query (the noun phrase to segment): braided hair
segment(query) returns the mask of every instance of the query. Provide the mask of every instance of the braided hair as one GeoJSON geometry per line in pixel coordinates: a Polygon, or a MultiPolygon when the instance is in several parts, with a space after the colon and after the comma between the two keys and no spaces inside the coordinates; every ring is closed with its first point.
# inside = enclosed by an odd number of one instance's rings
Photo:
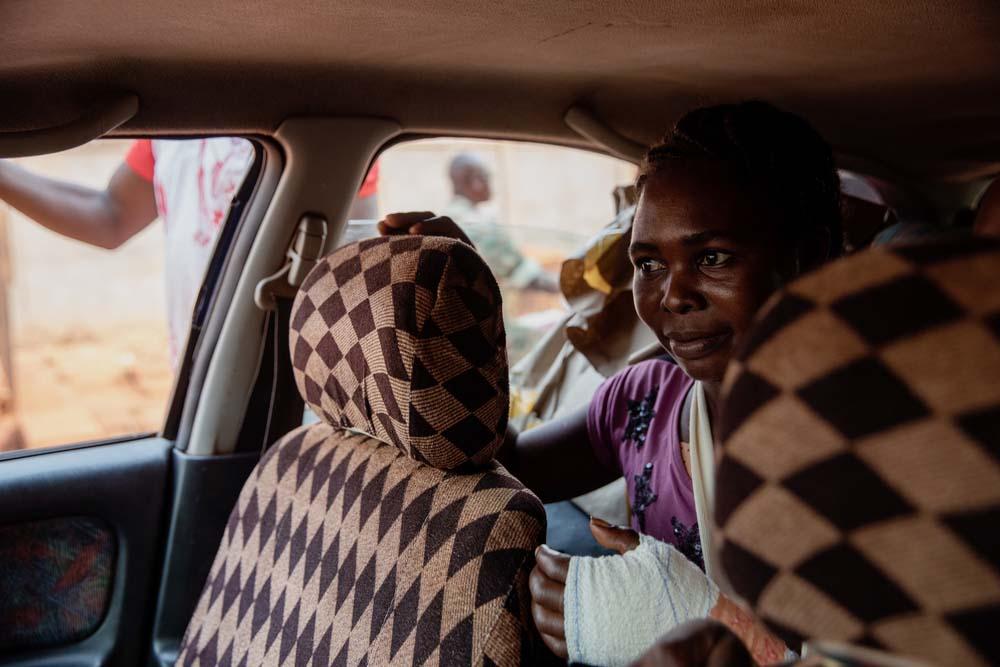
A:
{"type": "Polygon", "coordinates": [[[794,248],[822,238],[823,250],[805,259],[803,270],[840,255],[843,249],[839,179],[831,148],[805,119],[760,101],[738,103],[699,108],[684,115],[662,141],[648,151],[638,177],[637,188],[641,192],[648,179],[680,161],[698,159],[718,160],[726,164],[734,175],[749,187],[760,189],[779,213],[778,236],[794,248]]]}

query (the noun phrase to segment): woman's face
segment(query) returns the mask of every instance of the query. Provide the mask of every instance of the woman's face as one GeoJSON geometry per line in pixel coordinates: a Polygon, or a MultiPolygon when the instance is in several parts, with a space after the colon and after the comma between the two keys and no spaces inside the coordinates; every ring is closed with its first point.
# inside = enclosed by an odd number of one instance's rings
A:
{"type": "Polygon", "coordinates": [[[755,313],[779,283],[778,261],[783,259],[772,212],[763,199],[728,177],[723,165],[706,161],[688,161],[661,171],[646,182],[634,220],[629,254],[635,269],[633,288],[638,315],[691,378],[709,383],[721,382],[733,350],[752,322],[755,313]]]}

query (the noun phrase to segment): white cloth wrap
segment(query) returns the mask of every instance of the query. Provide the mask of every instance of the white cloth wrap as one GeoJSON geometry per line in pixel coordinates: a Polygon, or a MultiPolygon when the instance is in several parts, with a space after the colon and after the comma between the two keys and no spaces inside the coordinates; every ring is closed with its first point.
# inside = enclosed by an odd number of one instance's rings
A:
{"type": "Polygon", "coordinates": [[[702,382],[695,382],[692,388],[693,396],[689,426],[690,441],[689,445],[691,474],[696,512],[705,570],[710,578],[718,581],[714,559],[714,512],[715,458],[714,443],[707,401],[702,382]]]}
{"type": "Polygon", "coordinates": [[[695,565],[671,545],[643,535],[637,548],[625,554],[595,558],[574,556],[570,561],[564,596],[564,624],[569,661],[604,667],[625,666],[637,659],[665,633],[684,622],[707,617],[718,600],[719,588],[695,565]]]}

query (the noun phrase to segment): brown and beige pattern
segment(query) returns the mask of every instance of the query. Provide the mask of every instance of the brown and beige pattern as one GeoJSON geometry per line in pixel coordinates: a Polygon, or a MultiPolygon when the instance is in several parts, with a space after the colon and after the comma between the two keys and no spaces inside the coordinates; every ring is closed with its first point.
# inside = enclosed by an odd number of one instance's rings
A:
{"type": "Polygon", "coordinates": [[[796,282],[773,299],[728,375],[721,434],[724,452],[718,471],[716,518],[722,533],[721,562],[732,587],[749,601],[769,624],[794,640],[808,637],[865,644],[945,665],[1000,664],[1000,329],[1000,246],[977,241],[871,250],[830,265],[796,282]]]}
{"type": "Polygon", "coordinates": [[[437,468],[451,469],[463,464],[489,462],[503,441],[508,415],[508,378],[500,292],[495,280],[473,248],[453,240],[437,237],[402,236],[368,239],[336,250],[308,275],[293,306],[290,344],[296,380],[309,406],[331,424],[355,426],[401,448],[406,453],[437,468]]]}
{"type": "Polygon", "coordinates": [[[533,665],[545,657],[530,620],[527,580],[536,547],[545,539],[544,511],[538,499],[491,458],[506,418],[505,363],[499,296],[485,266],[467,246],[443,239],[411,237],[369,240],[337,251],[308,278],[293,315],[291,346],[300,388],[327,422],[297,429],[268,450],[243,489],[181,648],[178,665],[533,665]],[[483,425],[461,439],[444,433],[471,416],[483,425]],[[496,394],[488,398],[477,380],[466,390],[459,379],[474,371],[496,394]],[[388,274],[365,273],[378,265],[388,274]]]}

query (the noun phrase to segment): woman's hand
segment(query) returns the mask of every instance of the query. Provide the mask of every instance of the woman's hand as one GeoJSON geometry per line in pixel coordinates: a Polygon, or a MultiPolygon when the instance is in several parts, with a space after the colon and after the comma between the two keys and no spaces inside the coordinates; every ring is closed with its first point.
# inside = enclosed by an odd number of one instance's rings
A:
{"type": "Polygon", "coordinates": [[[632,667],[751,667],[754,663],[749,653],[739,638],[727,628],[718,622],[707,620],[689,622],[676,628],[658,641],[656,645],[634,663],[632,667]]]}
{"type": "Polygon", "coordinates": [[[437,216],[431,211],[421,211],[417,212],[405,212],[389,214],[377,224],[380,235],[417,235],[440,236],[453,238],[475,247],[467,235],[454,221],[447,217],[437,216]]]}
{"type": "MultiPolygon", "coordinates": [[[[766,665],[780,662],[785,658],[786,646],[782,641],[768,631],[766,627],[748,611],[730,599],[724,594],[720,593],[718,601],[710,612],[710,617],[723,625],[740,640],[752,655],[757,664],[766,665]]],[[[601,520],[591,518],[591,531],[601,545],[622,554],[636,547],[639,542],[638,534],[626,528],[612,526],[601,520]]]]}
{"type": "MultiPolygon", "coordinates": [[[[564,626],[564,611],[563,604],[566,580],[569,568],[570,556],[563,554],[543,545],[536,550],[536,565],[529,576],[529,586],[532,597],[532,616],[546,646],[561,659],[568,659],[564,626]]],[[[639,543],[638,534],[631,530],[613,526],[597,518],[591,518],[590,528],[597,542],[607,548],[623,554],[637,547],[639,543]]]]}
{"type": "MultiPolygon", "coordinates": [[[[740,640],[749,651],[757,664],[766,665],[780,662],[785,658],[786,650],[785,644],[775,636],[750,612],[730,599],[724,594],[720,593],[719,598],[710,613],[710,617],[724,626],[740,640]]],[[[612,526],[601,520],[591,518],[591,531],[598,542],[603,546],[622,554],[638,546],[639,537],[636,532],[625,528],[612,526]]]]}
{"type": "Polygon", "coordinates": [[[596,541],[603,547],[614,551],[621,555],[638,547],[640,542],[638,533],[630,529],[618,526],[614,526],[603,520],[592,516],[590,522],[590,530],[596,541]]]}
{"type": "MultiPolygon", "coordinates": [[[[720,592],[718,600],[710,612],[710,618],[726,627],[733,635],[739,639],[757,664],[765,665],[779,663],[785,658],[786,645],[766,628],[753,614],[720,592]]],[[[591,518],[591,532],[599,544],[618,553],[623,554],[637,547],[639,543],[639,536],[635,531],[621,527],[613,526],[599,519],[591,518]]],[[[568,556],[566,567],[568,572],[568,556]]],[[[561,581],[565,582],[565,575],[561,581]]]]}

